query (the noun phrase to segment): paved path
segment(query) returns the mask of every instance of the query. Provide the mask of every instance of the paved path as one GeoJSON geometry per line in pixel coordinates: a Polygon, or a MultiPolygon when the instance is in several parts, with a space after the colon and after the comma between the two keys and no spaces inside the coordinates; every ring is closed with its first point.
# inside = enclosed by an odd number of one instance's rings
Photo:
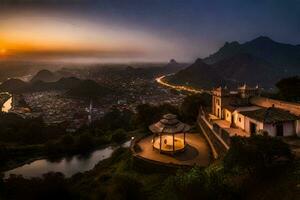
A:
{"type": "Polygon", "coordinates": [[[177,154],[173,156],[172,155],[168,155],[160,154],[157,150],[153,150],[152,143],[151,145],[152,136],[147,137],[141,140],[138,144],[141,147],[142,151],[138,153],[139,156],[152,160],[159,161],[159,162],[176,164],[189,165],[208,166],[210,162],[210,149],[202,135],[198,133],[187,133],[186,136],[186,141],[188,145],[185,150],[185,151],[177,154]]]}

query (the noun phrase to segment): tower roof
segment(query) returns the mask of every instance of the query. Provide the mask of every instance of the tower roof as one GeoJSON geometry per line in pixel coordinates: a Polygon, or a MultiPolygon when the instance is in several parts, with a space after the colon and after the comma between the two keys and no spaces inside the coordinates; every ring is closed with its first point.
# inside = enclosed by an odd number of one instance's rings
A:
{"type": "Polygon", "coordinates": [[[149,126],[149,129],[154,133],[160,133],[158,134],[167,133],[177,133],[188,132],[186,131],[190,130],[190,126],[178,120],[176,115],[172,114],[165,114],[161,120],[149,126]]]}

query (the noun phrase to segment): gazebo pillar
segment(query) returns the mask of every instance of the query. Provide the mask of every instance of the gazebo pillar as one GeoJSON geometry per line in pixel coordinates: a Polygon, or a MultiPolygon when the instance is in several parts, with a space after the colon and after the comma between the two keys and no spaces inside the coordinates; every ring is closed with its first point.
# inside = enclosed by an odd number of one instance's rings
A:
{"type": "Polygon", "coordinates": [[[161,150],[162,140],[162,134],[160,132],[160,147],[159,151],[161,154],[161,150]]]}
{"type": "Polygon", "coordinates": [[[175,151],[175,144],[174,135],[174,131],[173,133],[173,154],[175,151]]]}
{"type": "Polygon", "coordinates": [[[156,134],[153,134],[152,141],[152,148],[154,151],[154,146],[156,134]]]}
{"type": "Polygon", "coordinates": [[[186,143],[185,137],[186,139],[186,133],[184,131],[184,147],[186,143]]]}

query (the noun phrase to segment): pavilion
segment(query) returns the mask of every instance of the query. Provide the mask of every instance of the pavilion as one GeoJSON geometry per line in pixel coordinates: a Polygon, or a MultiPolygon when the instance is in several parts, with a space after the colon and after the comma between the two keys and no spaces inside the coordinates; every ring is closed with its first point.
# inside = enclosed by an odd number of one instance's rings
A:
{"type": "Polygon", "coordinates": [[[186,124],[181,122],[178,120],[176,115],[171,114],[167,114],[163,116],[163,118],[159,121],[149,126],[149,128],[153,133],[152,145],[154,150],[159,150],[160,153],[173,154],[177,152],[179,152],[184,151],[184,150],[186,146],[186,132],[190,130],[190,126],[186,124]]]}

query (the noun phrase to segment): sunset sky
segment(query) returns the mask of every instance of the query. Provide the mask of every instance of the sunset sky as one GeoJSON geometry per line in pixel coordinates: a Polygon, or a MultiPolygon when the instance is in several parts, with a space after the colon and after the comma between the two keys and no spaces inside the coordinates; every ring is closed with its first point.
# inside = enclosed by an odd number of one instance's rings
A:
{"type": "Polygon", "coordinates": [[[194,0],[72,0],[0,0],[0,59],[52,59],[75,58],[140,61],[165,61],[171,58],[181,61],[190,61],[198,57],[204,57],[215,51],[227,41],[236,40],[242,42],[249,40],[261,35],[266,35],[278,41],[287,43],[300,44],[300,0],[294,0],[279,1],[273,0],[218,0],[206,1],[194,0]]]}

